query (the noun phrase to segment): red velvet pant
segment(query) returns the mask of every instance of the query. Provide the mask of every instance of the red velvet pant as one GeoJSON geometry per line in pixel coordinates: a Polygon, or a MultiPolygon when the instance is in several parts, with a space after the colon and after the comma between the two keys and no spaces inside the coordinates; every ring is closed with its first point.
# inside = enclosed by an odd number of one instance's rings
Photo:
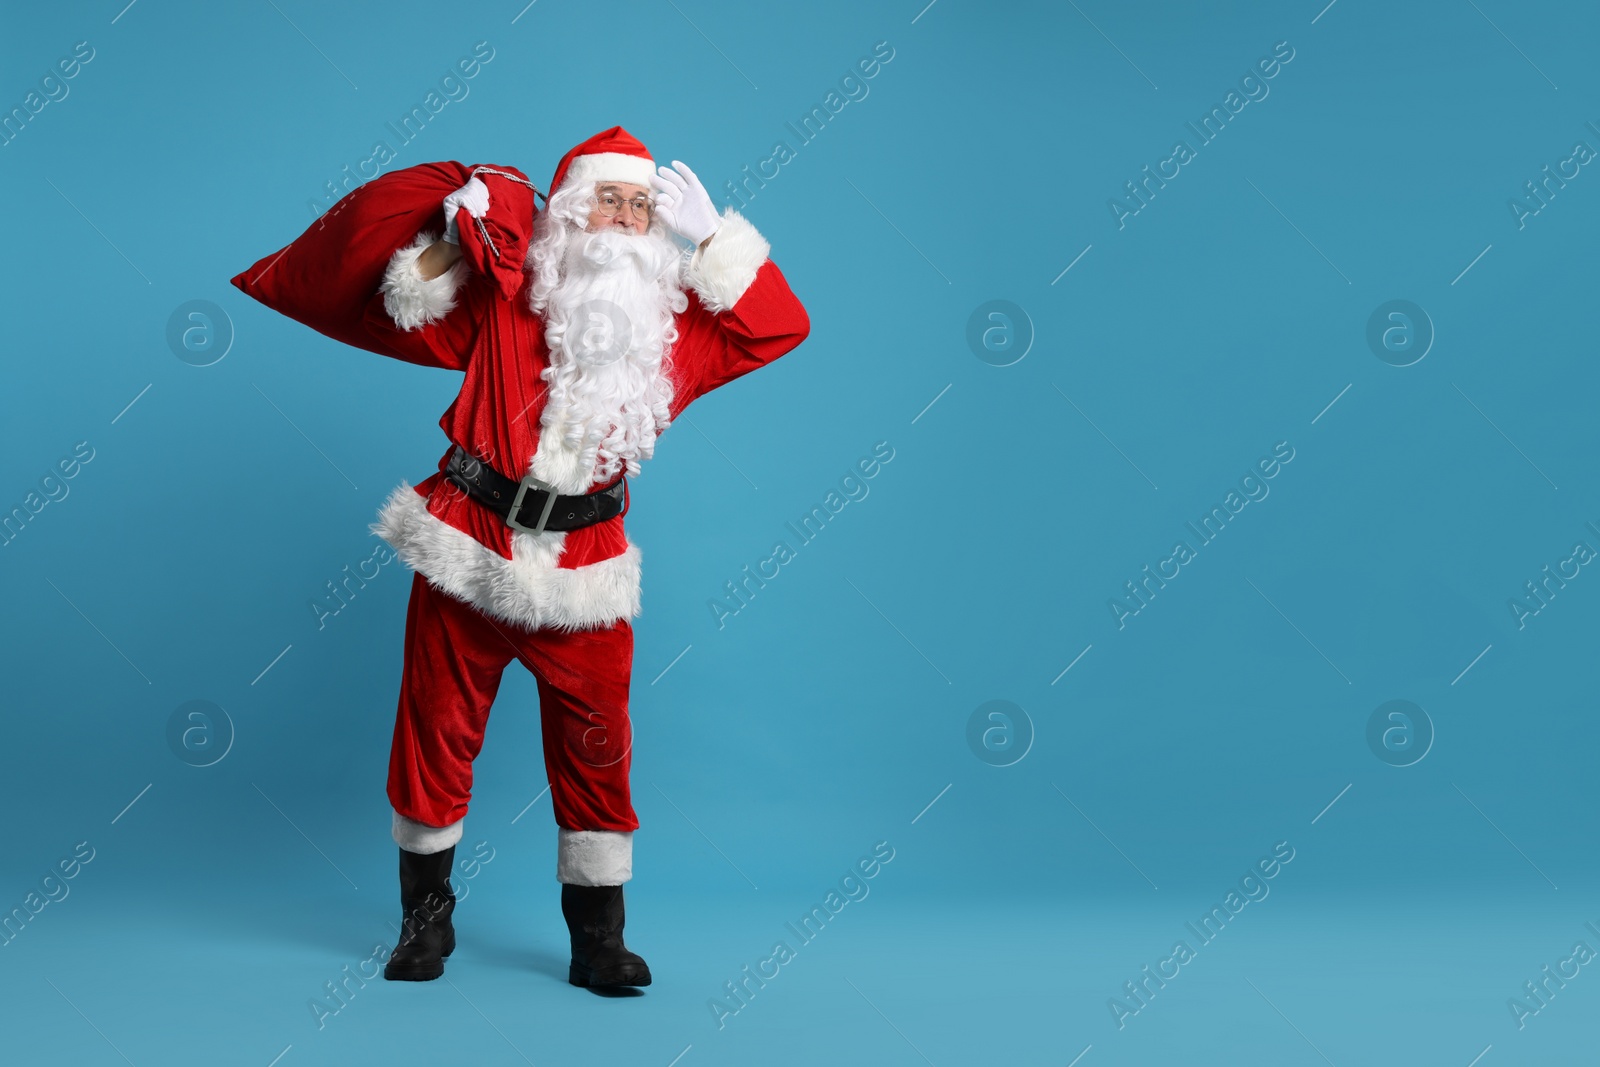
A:
{"type": "Polygon", "coordinates": [[[481,748],[489,712],[506,666],[515,658],[536,677],[545,763],[557,825],[570,830],[632,831],[639,828],[629,791],[632,734],[627,704],[633,657],[633,628],[625,617],[606,627],[569,633],[549,628],[530,630],[487,616],[472,605],[434,587],[419,573],[415,573],[408,607],[402,680],[386,790],[396,813],[436,828],[449,825],[465,816],[471,794],[472,763],[481,748]]]}

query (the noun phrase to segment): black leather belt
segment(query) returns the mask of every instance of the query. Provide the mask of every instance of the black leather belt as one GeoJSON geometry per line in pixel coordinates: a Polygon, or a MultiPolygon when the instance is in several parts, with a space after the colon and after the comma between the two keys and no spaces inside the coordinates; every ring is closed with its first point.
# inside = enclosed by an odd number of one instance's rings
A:
{"type": "Polygon", "coordinates": [[[625,474],[610,486],[588,494],[560,495],[547,483],[530,476],[520,481],[507,477],[457,445],[453,448],[444,472],[446,478],[473,499],[492,510],[514,529],[532,533],[570,530],[595,524],[623,513],[628,505],[625,474]]]}

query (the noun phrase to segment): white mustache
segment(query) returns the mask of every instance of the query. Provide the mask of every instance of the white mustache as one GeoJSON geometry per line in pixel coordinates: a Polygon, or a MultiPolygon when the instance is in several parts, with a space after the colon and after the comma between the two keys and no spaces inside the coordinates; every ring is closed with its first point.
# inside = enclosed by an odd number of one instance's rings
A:
{"type": "Polygon", "coordinates": [[[660,241],[631,231],[626,232],[602,230],[594,233],[582,232],[575,234],[568,255],[568,265],[587,273],[595,273],[627,267],[637,270],[653,268],[654,280],[659,280],[678,266],[680,256],[661,256],[660,241]],[[658,256],[664,261],[658,266],[656,262],[658,256]]]}

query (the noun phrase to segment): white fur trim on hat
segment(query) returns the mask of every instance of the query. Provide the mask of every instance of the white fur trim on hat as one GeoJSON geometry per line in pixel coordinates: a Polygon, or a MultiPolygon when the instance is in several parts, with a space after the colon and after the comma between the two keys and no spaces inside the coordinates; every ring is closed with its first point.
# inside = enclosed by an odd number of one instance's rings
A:
{"type": "Polygon", "coordinates": [[[609,181],[633,184],[650,187],[651,177],[655,172],[655,165],[651,159],[622,153],[602,152],[577,156],[570,162],[563,180],[563,187],[576,183],[609,181]]]}
{"type": "Polygon", "coordinates": [[[416,263],[420,255],[439,239],[439,235],[424,232],[410,244],[398,250],[388,264],[380,287],[386,312],[401,330],[411,331],[440,320],[454,308],[456,294],[468,275],[466,259],[460,259],[448,269],[433,279],[424,279],[416,263]]]}
{"type": "Polygon", "coordinates": [[[464,819],[460,819],[447,827],[436,827],[416,821],[394,811],[392,823],[392,835],[396,843],[404,850],[418,854],[433,854],[444,850],[458,843],[462,836],[464,819]]]}
{"type": "Polygon", "coordinates": [[[557,879],[560,883],[590,886],[620,885],[631,880],[632,832],[606,831],[574,831],[558,826],[558,856],[557,879]]]}

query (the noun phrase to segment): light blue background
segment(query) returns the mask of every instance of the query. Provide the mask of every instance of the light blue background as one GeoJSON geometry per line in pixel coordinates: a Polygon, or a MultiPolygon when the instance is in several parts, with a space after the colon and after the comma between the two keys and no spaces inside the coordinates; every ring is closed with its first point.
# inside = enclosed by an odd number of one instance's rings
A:
{"type": "Polygon", "coordinates": [[[0,954],[7,1063],[332,1064],[422,1057],[472,1063],[783,1064],[1495,1064],[1576,1062],[1593,1054],[1600,982],[1584,968],[1519,1030],[1506,1003],[1600,924],[1594,817],[1596,579],[1587,566],[1520,630],[1507,602],[1600,525],[1592,313],[1600,180],[1585,167],[1520,229],[1507,202],[1581,140],[1600,149],[1596,14],[1579,3],[1040,4],[576,5],[112,2],[8,11],[0,105],[9,110],[83,39],[95,56],[0,154],[8,265],[2,508],[14,507],[82,440],[96,455],[0,554],[7,629],[0,910],[14,908],[79,840],[96,856],[0,954]],[[395,562],[320,630],[309,602],[376,547],[367,525],[392,486],[432,472],[458,377],[339,346],[241,296],[227,279],[305,228],[313,200],[481,40],[495,56],[393,162],[507,162],[543,184],[570,145],[614,123],[694,168],[714,193],[785,140],[798,153],[747,206],[813,323],[804,346],[691,407],[634,484],[629,530],[645,558],[633,701],[638,836],[627,933],[657,974],[642,998],[600,999],[569,987],[532,678],[509,670],[480,760],[466,839],[494,849],[457,913],[460,944],[443,983],[366,983],[320,1030],[308,1002],[392,937],[398,905],[384,784],[410,574],[395,562]],[[880,840],[896,852],[869,887],[719,1030],[707,1005],[880,840]],[[1280,840],[1296,858],[1120,1031],[1107,1005],[1280,840]],[[1119,630],[1108,604],[1281,440],[1295,455],[1213,543],[1119,630]],[[1122,229],[1106,205],[1282,41],[1295,58],[1122,229]],[[708,605],[882,440],[895,458],[722,629],[708,605]],[[1388,766],[1366,744],[1368,716],[1392,698],[1424,707],[1437,738],[1415,766],[1388,766]],[[222,706],[237,734],[222,761],[196,769],[168,749],[167,719],[190,699],[222,706]],[[1368,316],[1395,298],[1421,305],[1437,334],[1420,363],[1392,367],[1366,345],[1368,316]],[[968,717],[996,698],[1021,706],[1035,736],[1020,762],[990,767],[967,746],[968,717]],[[191,299],[219,304],[235,332],[225,359],[196,368],[168,348],[168,319],[191,299]],[[1034,336],[1025,359],[997,368],[967,346],[968,318],[991,299],[1021,306],[1034,336]],[[895,54],[809,145],[787,130],[882,40],[895,54]]]}

